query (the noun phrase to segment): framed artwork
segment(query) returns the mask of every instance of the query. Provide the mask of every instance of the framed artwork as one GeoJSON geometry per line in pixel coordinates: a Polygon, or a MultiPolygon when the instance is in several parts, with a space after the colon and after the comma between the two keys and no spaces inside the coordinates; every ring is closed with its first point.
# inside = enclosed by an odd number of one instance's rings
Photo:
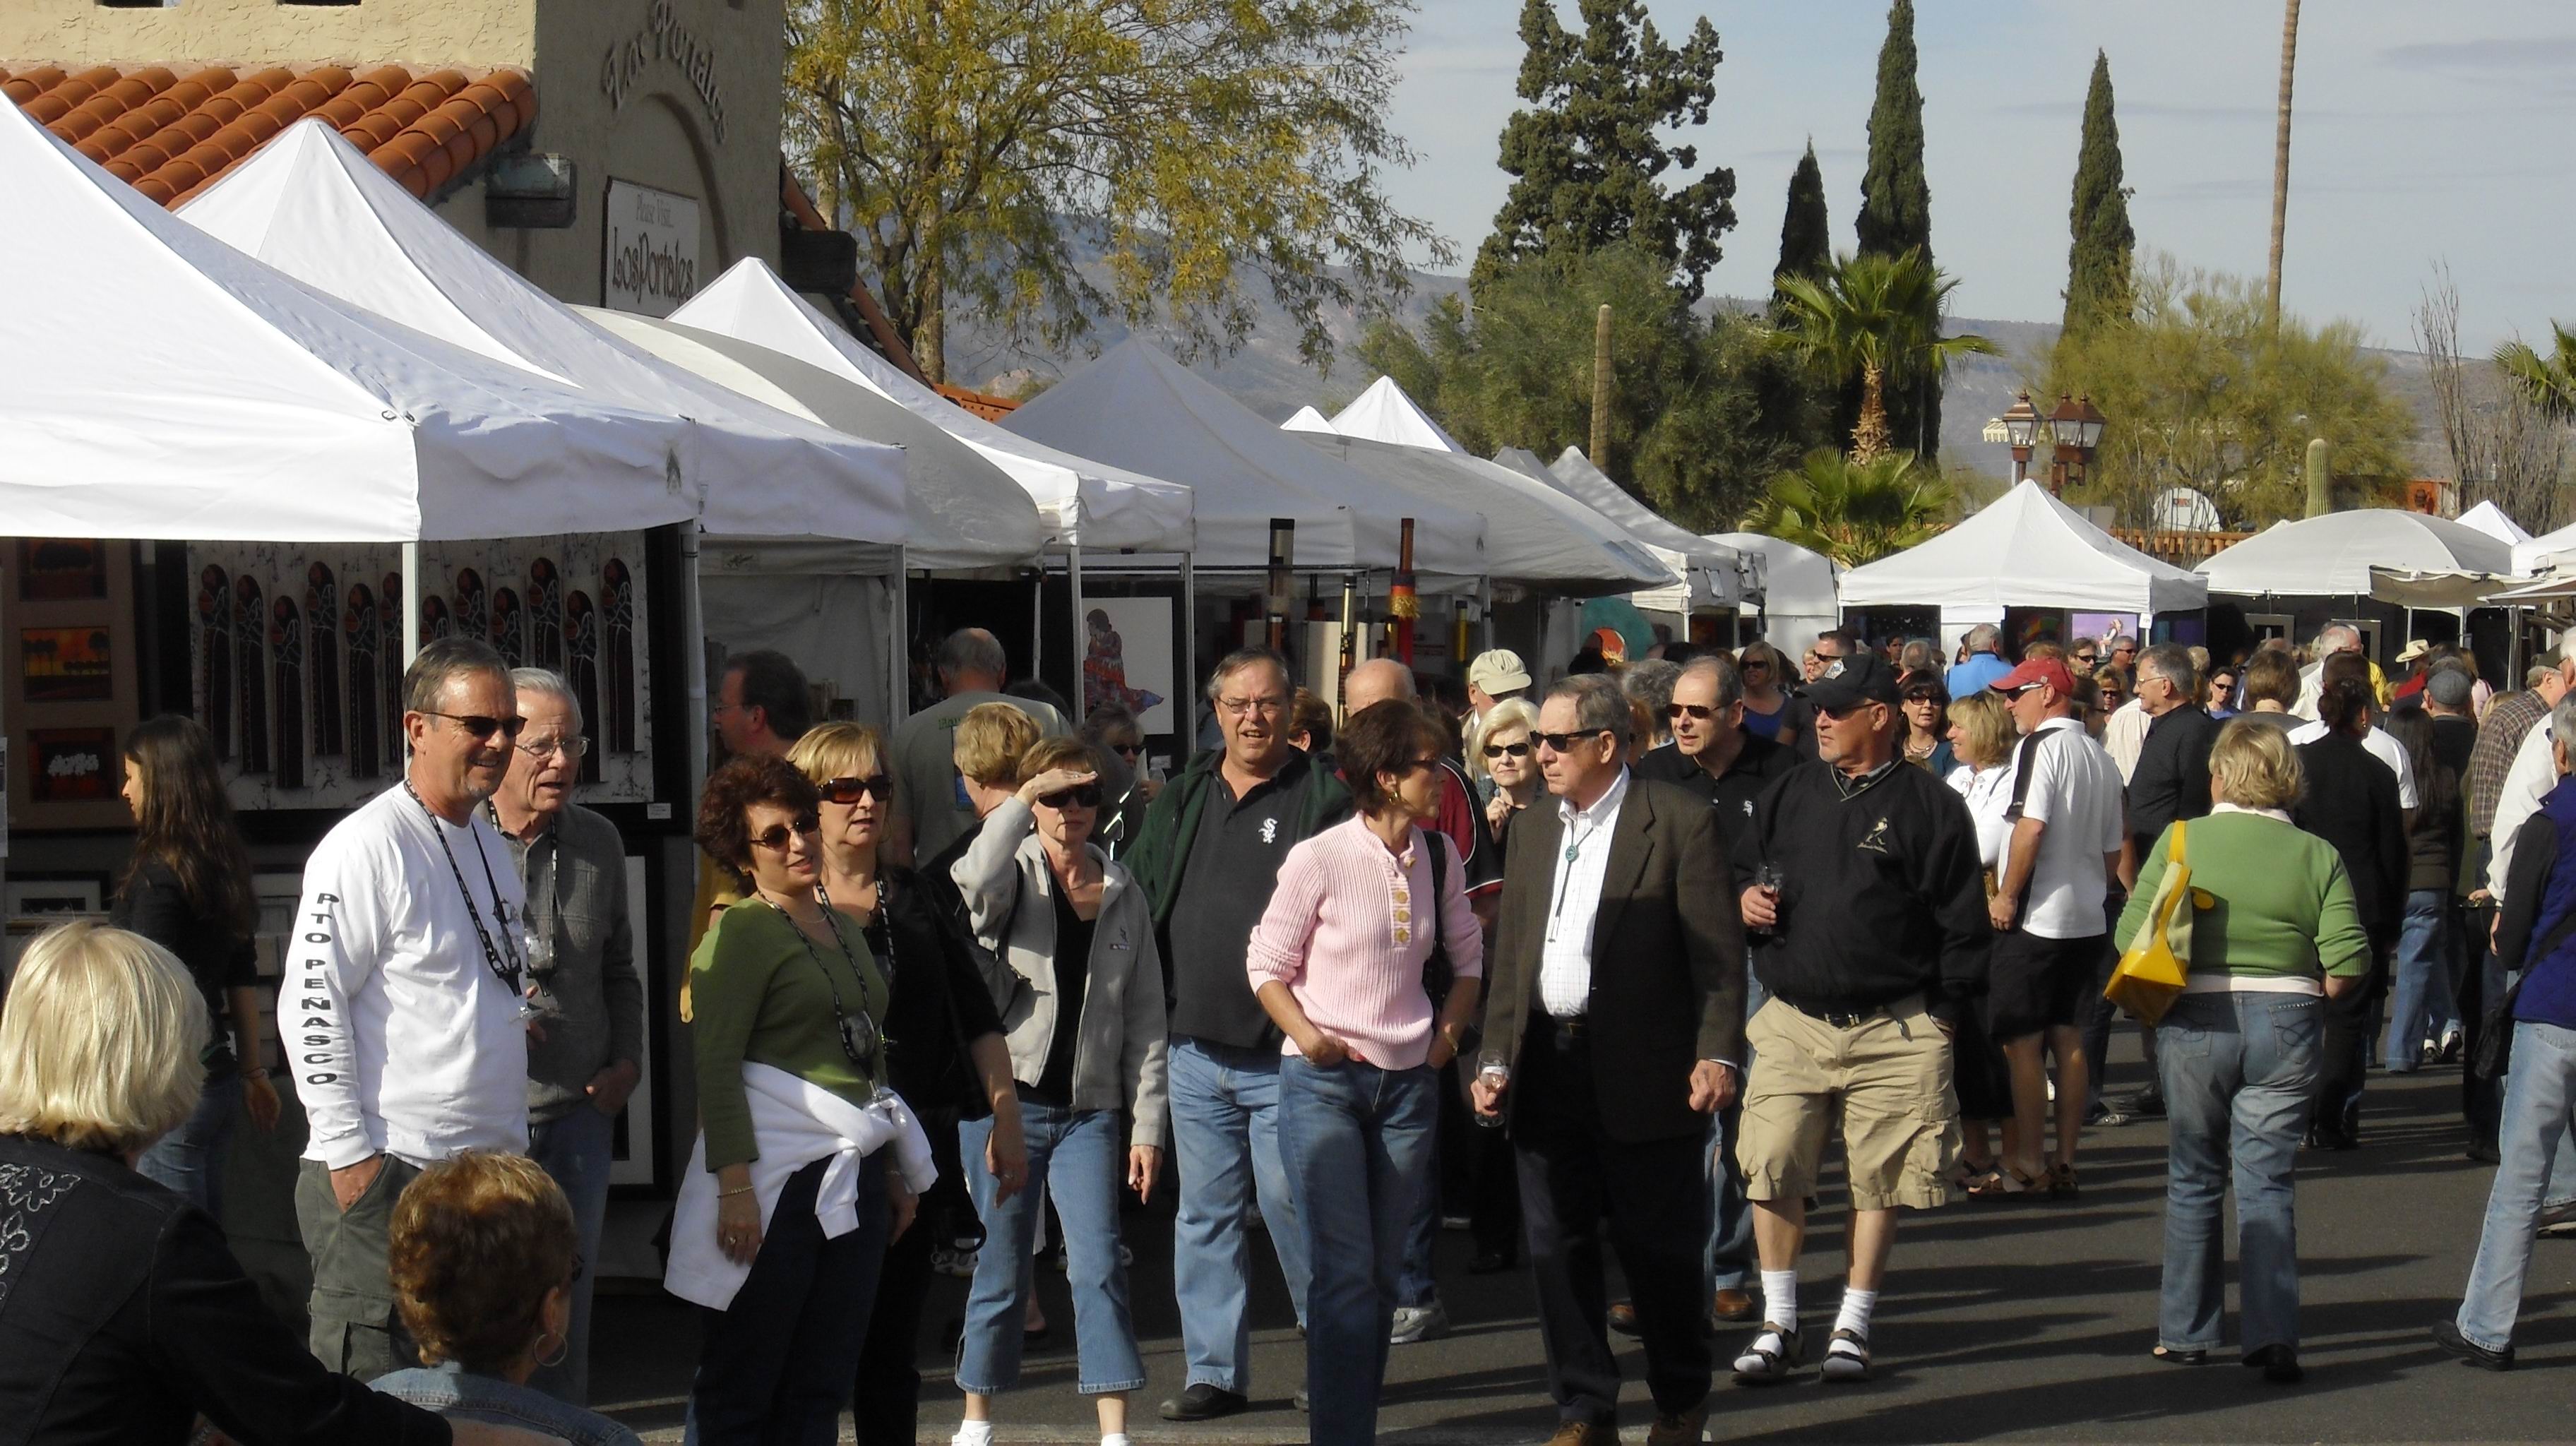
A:
{"type": "Polygon", "coordinates": [[[89,627],[27,627],[19,630],[20,662],[26,702],[106,701],[114,696],[110,633],[105,626],[89,627]]]}
{"type": "Polygon", "coordinates": [[[1147,736],[1170,734],[1174,728],[1174,619],[1171,598],[1158,596],[1128,598],[1086,597],[1082,632],[1085,647],[1081,683],[1086,711],[1113,704],[1134,712],[1147,736]]]}
{"type": "MultiPolygon", "coordinates": [[[[660,1184],[655,1142],[656,1059],[653,1043],[653,1019],[648,1015],[640,1044],[639,1081],[624,1110],[613,1123],[610,1184],[656,1186],[660,1184]]],[[[650,937],[647,893],[648,859],[631,855],[623,860],[626,878],[626,903],[629,927],[638,955],[633,964],[646,981],[647,999],[653,998],[653,975],[647,964],[650,937]]]]}
{"type": "Polygon", "coordinates": [[[109,595],[108,543],[99,539],[20,539],[17,544],[18,600],[25,602],[102,600],[109,595]]]}
{"type": "Polygon", "coordinates": [[[121,760],[115,748],[115,729],[103,727],[29,729],[27,736],[27,797],[35,805],[117,802],[121,781],[121,760]]]}
{"type": "Polygon", "coordinates": [[[0,886],[0,914],[11,918],[105,913],[106,878],[100,874],[67,874],[58,876],[12,877],[0,886]]]}

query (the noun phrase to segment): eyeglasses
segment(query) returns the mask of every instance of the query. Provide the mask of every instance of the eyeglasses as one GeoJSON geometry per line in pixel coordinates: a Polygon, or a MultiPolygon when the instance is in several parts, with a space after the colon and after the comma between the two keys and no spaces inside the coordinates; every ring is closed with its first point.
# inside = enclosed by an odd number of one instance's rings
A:
{"type": "Polygon", "coordinates": [[[1667,716],[1673,720],[1690,719],[1696,721],[1705,721],[1711,719],[1720,711],[1716,708],[1705,705],[1675,703],[1667,705],[1667,716]]]}
{"type": "Polygon", "coordinates": [[[1768,661],[1756,660],[1746,660],[1739,665],[1739,671],[1745,673],[1756,671],[1769,671],[1771,665],[1768,661]]]}
{"type": "Polygon", "coordinates": [[[1111,750],[1123,757],[1132,758],[1142,754],[1144,750],[1142,743],[1110,744],[1111,750]]]}
{"type": "Polygon", "coordinates": [[[2009,690],[2004,690],[2009,698],[2018,698],[2033,693],[2047,685],[2041,682],[2031,682],[2009,690]]]}
{"type": "Polygon", "coordinates": [[[575,734],[521,742],[516,746],[533,759],[543,762],[559,752],[570,760],[577,761],[587,755],[591,741],[584,736],[575,734]]]}
{"type": "Polygon", "coordinates": [[[1570,751],[1576,743],[1609,734],[1613,731],[1606,727],[1564,732],[1535,732],[1531,735],[1534,742],[1550,751],[1562,754],[1570,751]]]}
{"type": "Polygon", "coordinates": [[[2090,652],[2073,654],[2074,661],[2081,664],[2090,665],[2098,661],[2098,654],[2090,652]]]}
{"type": "Polygon", "coordinates": [[[1388,770],[1400,780],[1418,771],[1437,768],[1439,760],[1435,757],[1425,757],[1411,760],[1399,768],[1388,770]]]}
{"type": "Polygon", "coordinates": [[[514,741],[525,727],[526,720],[519,716],[500,718],[484,715],[457,715],[431,710],[415,710],[426,716],[441,718],[457,723],[478,741],[488,741],[496,732],[514,741]]]}
{"type": "Polygon", "coordinates": [[[1248,713],[1259,713],[1265,716],[1275,716],[1284,713],[1288,706],[1288,699],[1274,697],[1255,698],[1219,698],[1216,705],[1228,716],[1240,718],[1248,713]]]}
{"type": "Polygon", "coordinates": [[[1053,810],[1062,811],[1070,807],[1097,808],[1102,802],[1102,791],[1097,783],[1077,785],[1037,796],[1036,803],[1053,810]]]}
{"type": "Polygon", "coordinates": [[[870,796],[881,802],[891,799],[892,783],[889,775],[882,772],[863,777],[837,777],[824,782],[818,790],[825,801],[846,806],[858,804],[862,796],[870,796]]]}
{"type": "Polygon", "coordinates": [[[1520,758],[1528,756],[1532,746],[1527,740],[1513,743],[1490,743],[1483,746],[1482,755],[1489,760],[1504,757],[1520,758]]]}
{"type": "Polygon", "coordinates": [[[798,817],[792,824],[776,824],[749,840],[756,846],[784,853],[792,836],[809,835],[819,833],[820,819],[812,814],[798,817]]]}

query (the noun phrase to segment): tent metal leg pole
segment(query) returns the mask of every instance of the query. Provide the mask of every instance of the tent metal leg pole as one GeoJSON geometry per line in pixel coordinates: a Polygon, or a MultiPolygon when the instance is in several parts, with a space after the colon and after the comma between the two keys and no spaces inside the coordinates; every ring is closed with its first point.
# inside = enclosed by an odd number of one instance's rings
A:
{"type": "Polygon", "coordinates": [[[400,602],[402,621],[403,665],[406,669],[422,649],[422,550],[419,541],[406,541],[400,545],[400,566],[402,578],[402,597],[400,602]]]}
{"type": "Polygon", "coordinates": [[[1174,678],[1181,732],[1176,750],[1175,770],[1194,755],[1196,747],[1199,688],[1196,680],[1195,597],[1193,555],[1186,552],[1180,554],[1178,569],[1181,599],[1181,659],[1174,678]]]}
{"type": "Polygon", "coordinates": [[[1032,634],[1028,676],[1034,679],[1042,677],[1043,653],[1043,596],[1047,565],[1045,557],[1041,553],[1037,563],[1037,571],[1032,592],[1032,634]]]}
{"type": "Polygon", "coordinates": [[[910,636],[908,606],[909,571],[907,549],[899,544],[896,550],[897,565],[893,577],[892,611],[894,634],[890,660],[890,689],[887,706],[888,728],[899,725],[909,717],[909,642],[910,636]]]}
{"type": "Polygon", "coordinates": [[[687,749],[690,799],[702,796],[709,769],[709,706],[706,667],[706,639],[700,578],[701,536],[699,524],[693,520],[678,524],[681,559],[681,611],[685,633],[686,658],[684,670],[689,724],[687,749]]]}
{"type": "Polygon", "coordinates": [[[1087,638],[1082,577],[1081,552],[1079,544],[1069,544],[1067,550],[1069,597],[1069,634],[1072,663],[1070,704],[1073,710],[1073,721],[1078,727],[1086,712],[1083,670],[1087,655],[1087,638]]]}
{"type": "Polygon", "coordinates": [[[1479,602],[1482,637],[1482,651],[1491,651],[1494,647],[1493,589],[1491,575],[1485,575],[1479,581],[1479,602]]]}

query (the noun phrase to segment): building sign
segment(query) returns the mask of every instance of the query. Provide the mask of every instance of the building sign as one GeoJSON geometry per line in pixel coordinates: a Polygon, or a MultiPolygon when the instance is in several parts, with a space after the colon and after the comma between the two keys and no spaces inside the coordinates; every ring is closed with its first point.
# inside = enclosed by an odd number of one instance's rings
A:
{"type": "Polygon", "coordinates": [[[698,286],[700,245],[699,204],[696,200],[612,179],[607,190],[605,230],[604,305],[610,309],[657,317],[667,316],[691,298],[698,286]]]}
{"type": "Polygon", "coordinates": [[[655,0],[643,31],[611,47],[603,60],[601,86],[614,111],[621,109],[636,89],[649,62],[664,61],[677,67],[705,109],[716,143],[724,143],[727,129],[724,98],[716,74],[717,57],[713,46],[679,24],[671,0],[655,0]]]}

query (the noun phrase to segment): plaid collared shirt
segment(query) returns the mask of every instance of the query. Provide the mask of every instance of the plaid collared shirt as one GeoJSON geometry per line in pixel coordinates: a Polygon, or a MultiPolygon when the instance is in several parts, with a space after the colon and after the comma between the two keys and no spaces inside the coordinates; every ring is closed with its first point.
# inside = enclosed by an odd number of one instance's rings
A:
{"type": "Polygon", "coordinates": [[[2549,713],[2548,704],[2537,691],[2527,689],[2497,698],[2480,721],[2479,732],[2468,765],[2472,833],[2482,840],[2490,835],[2504,784],[2519,745],[2533,726],[2549,713]]]}

